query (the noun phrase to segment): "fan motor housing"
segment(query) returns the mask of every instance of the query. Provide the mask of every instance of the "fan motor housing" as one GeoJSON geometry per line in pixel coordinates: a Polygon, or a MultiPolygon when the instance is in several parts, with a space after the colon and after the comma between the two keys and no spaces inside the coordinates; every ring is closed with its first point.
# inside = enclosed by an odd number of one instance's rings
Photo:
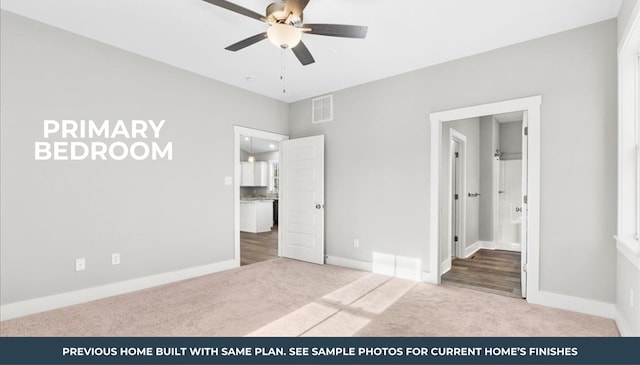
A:
{"type": "Polygon", "coordinates": [[[296,26],[302,24],[302,13],[299,17],[292,14],[287,14],[285,11],[286,6],[286,2],[275,2],[267,6],[266,11],[266,18],[268,22],[273,23],[282,23],[296,26]]]}

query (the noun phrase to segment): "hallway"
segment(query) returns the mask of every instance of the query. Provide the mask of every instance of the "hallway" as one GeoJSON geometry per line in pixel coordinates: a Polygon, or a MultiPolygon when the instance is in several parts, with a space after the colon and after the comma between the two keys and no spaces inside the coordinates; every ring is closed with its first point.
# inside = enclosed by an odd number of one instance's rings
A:
{"type": "Polygon", "coordinates": [[[466,259],[459,259],[453,258],[451,270],[442,276],[442,284],[452,286],[460,287],[516,298],[522,298],[520,275],[520,252],[501,250],[493,250],[481,249],[466,259]]]}

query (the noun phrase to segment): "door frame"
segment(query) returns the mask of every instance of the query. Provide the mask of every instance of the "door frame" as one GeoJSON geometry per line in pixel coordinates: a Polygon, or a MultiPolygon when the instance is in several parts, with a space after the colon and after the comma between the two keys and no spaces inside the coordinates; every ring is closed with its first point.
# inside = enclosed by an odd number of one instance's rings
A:
{"type": "Polygon", "coordinates": [[[452,174],[453,170],[452,155],[454,142],[460,143],[460,154],[459,158],[460,168],[460,175],[459,179],[460,183],[459,196],[460,203],[458,215],[460,217],[458,230],[460,233],[458,243],[453,243],[452,224],[454,219],[452,209],[449,209],[448,215],[447,230],[448,254],[446,259],[442,261],[442,269],[443,273],[447,271],[451,268],[451,257],[454,253],[457,253],[456,257],[464,256],[464,247],[466,244],[466,196],[467,192],[466,185],[466,168],[467,140],[465,135],[450,126],[449,131],[449,145],[448,172],[447,177],[449,190],[446,199],[448,206],[452,208],[453,202],[453,185],[452,174]],[[455,250],[452,249],[452,245],[456,245],[455,250]]]}
{"type": "MultiPolygon", "coordinates": [[[[240,135],[271,140],[279,142],[289,139],[289,136],[272,132],[235,125],[233,126],[234,134],[234,177],[233,181],[234,197],[234,260],[237,267],[241,266],[240,249],[240,181],[241,175],[240,152],[240,135]]],[[[280,230],[278,233],[278,254],[280,257],[280,230]]],[[[279,152],[281,148],[279,145],[279,152]]]]}
{"type": "Polygon", "coordinates": [[[529,120],[528,113],[526,110],[523,114],[522,129],[521,128],[522,139],[522,157],[521,180],[521,197],[522,215],[520,241],[521,239],[521,294],[524,299],[528,296],[526,284],[528,279],[527,264],[528,266],[528,243],[527,239],[529,206],[528,201],[528,168],[529,142],[528,138],[529,120]]]}
{"type": "Polygon", "coordinates": [[[441,281],[440,245],[439,232],[440,193],[441,189],[440,176],[442,168],[441,157],[442,126],[444,122],[519,111],[527,111],[529,119],[528,132],[528,172],[527,176],[528,196],[528,226],[527,235],[528,259],[527,266],[528,276],[526,285],[528,300],[536,297],[539,293],[539,261],[540,227],[540,112],[542,101],[542,95],[533,96],[436,112],[430,114],[430,138],[431,150],[430,173],[430,227],[428,257],[424,262],[429,262],[428,271],[424,271],[423,280],[439,285],[441,281]]]}

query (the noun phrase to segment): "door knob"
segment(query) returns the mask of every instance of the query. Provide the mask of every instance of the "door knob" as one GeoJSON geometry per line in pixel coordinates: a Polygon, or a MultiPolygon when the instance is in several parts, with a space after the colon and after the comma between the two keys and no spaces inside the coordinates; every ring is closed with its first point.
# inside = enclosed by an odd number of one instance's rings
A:
{"type": "Polygon", "coordinates": [[[316,209],[321,209],[323,206],[320,204],[316,204],[315,208],[316,206],[316,209]]]}

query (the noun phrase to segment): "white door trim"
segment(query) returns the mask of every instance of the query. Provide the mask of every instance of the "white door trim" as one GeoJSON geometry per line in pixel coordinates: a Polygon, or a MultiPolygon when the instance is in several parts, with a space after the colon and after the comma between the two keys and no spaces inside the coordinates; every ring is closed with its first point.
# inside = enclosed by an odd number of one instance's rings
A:
{"type": "MultiPolygon", "coordinates": [[[[234,177],[233,181],[234,195],[234,261],[236,266],[240,266],[240,179],[241,175],[240,152],[240,137],[241,135],[277,141],[289,140],[288,136],[271,132],[234,125],[234,177]]],[[[280,246],[280,237],[278,241],[278,246],[280,246]]]]}
{"type": "Polygon", "coordinates": [[[529,146],[528,166],[529,172],[527,178],[528,185],[529,219],[528,241],[529,246],[527,290],[529,299],[533,299],[539,292],[539,246],[540,224],[540,109],[542,101],[541,95],[492,103],[432,113],[430,115],[430,139],[431,147],[430,178],[430,226],[428,260],[422,260],[429,263],[428,274],[425,273],[424,278],[430,282],[439,284],[441,279],[440,264],[439,216],[440,206],[439,192],[440,188],[442,123],[450,121],[518,111],[527,111],[529,118],[528,140],[529,146]]]}
{"type": "MultiPolygon", "coordinates": [[[[459,220],[459,240],[456,244],[456,249],[457,257],[463,257],[466,246],[466,196],[467,192],[466,185],[466,166],[467,144],[467,139],[465,135],[451,127],[450,134],[448,139],[450,143],[449,152],[455,140],[460,143],[460,161],[461,166],[460,187],[459,191],[460,209],[459,215],[462,219],[459,220]]],[[[451,155],[448,159],[448,183],[447,185],[449,190],[446,201],[450,208],[453,202],[452,199],[453,194],[452,187],[453,183],[451,179],[453,167],[451,155]]],[[[447,228],[447,242],[452,243],[452,231],[453,211],[449,209],[447,228]]],[[[451,244],[449,244],[447,257],[442,262],[447,267],[451,268],[451,257],[453,253],[451,249],[451,244]]]]}
{"type": "Polygon", "coordinates": [[[528,156],[529,152],[528,131],[529,122],[528,111],[523,111],[523,123],[521,132],[522,136],[522,159],[521,182],[521,201],[522,211],[521,215],[522,219],[521,224],[521,232],[520,236],[521,246],[521,294],[523,298],[527,298],[527,289],[526,285],[528,278],[528,249],[527,232],[529,228],[528,211],[529,207],[528,200],[528,156]]]}
{"type": "Polygon", "coordinates": [[[493,195],[492,206],[492,211],[493,217],[492,221],[493,225],[492,230],[492,239],[493,247],[497,248],[499,228],[499,211],[500,187],[499,179],[500,169],[500,161],[499,157],[495,157],[492,162],[492,191],[493,195]]]}

